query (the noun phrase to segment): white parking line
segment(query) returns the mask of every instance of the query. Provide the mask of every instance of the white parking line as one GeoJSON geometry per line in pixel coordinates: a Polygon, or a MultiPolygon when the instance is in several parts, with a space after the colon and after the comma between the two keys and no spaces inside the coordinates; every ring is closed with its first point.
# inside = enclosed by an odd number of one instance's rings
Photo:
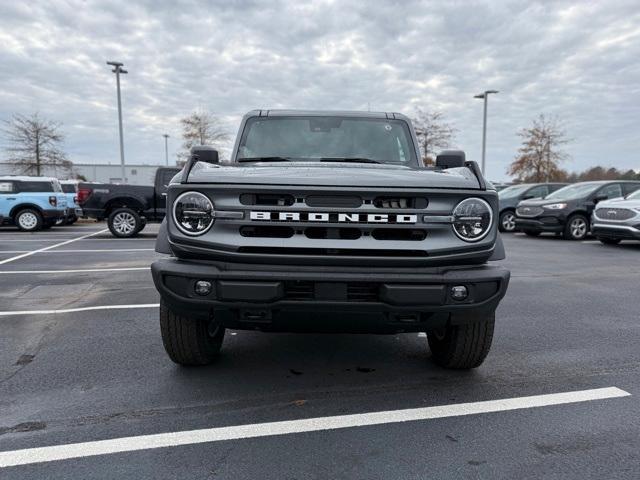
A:
{"type": "Polygon", "coordinates": [[[1,265],[39,253],[80,240],[108,231],[108,229],[103,230],[91,233],[72,239],[68,240],[46,247],[3,260],[0,261],[0,265],[1,265]]]}
{"type": "Polygon", "coordinates": [[[12,311],[0,311],[0,316],[33,315],[41,315],[45,314],[49,315],[54,314],[59,314],[80,312],[102,310],[133,309],[158,308],[160,304],[156,303],[157,304],[143,304],[121,305],[113,305],[97,306],[50,310],[12,311]]]}
{"type": "MultiPolygon", "coordinates": [[[[145,249],[79,249],[57,250],[53,250],[41,252],[36,252],[39,254],[43,253],[47,254],[52,253],[100,253],[123,252],[133,252],[154,251],[154,248],[147,248],[145,249]]],[[[32,251],[28,250],[6,250],[4,251],[0,250],[0,255],[7,254],[11,254],[28,253],[32,251]]]]}
{"type": "Polygon", "coordinates": [[[629,393],[615,387],[597,389],[468,403],[409,409],[315,418],[215,428],[118,438],[113,439],[0,452],[0,468],[14,466],[142,450],[251,438],[330,430],[460,416],[533,408],[629,396],[629,393]]]}
{"type": "Polygon", "coordinates": [[[0,275],[13,274],[59,274],[82,273],[111,272],[136,271],[144,271],[142,270],[150,271],[150,266],[146,266],[144,267],[133,267],[111,268],[76,269],[45,270],[10,270],[0,271],[0,275]]]}

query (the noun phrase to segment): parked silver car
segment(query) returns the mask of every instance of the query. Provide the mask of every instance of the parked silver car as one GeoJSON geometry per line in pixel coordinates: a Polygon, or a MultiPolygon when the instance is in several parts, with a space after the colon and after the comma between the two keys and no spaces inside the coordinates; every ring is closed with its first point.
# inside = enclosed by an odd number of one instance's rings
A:
{"type": "Polygon", "coordinates": [[[609,244],[617,244],[623,239],[631,239],[640,240],[640,190],[637,190],[623,198],[600,202],[597,206],[593,213],[592,224],[592,232],[602,243],[609,244]]]}

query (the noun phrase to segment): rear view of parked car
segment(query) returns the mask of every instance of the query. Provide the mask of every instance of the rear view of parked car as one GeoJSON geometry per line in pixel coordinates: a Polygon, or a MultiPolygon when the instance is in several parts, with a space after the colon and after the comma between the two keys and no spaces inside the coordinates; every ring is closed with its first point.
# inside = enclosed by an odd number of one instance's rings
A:
{"type": "Polygon", "coordinates": [[[600,202],[594,211],[592,218],[592,232],[603,244],[618,244],[622,239],[640,240],[640,188],[624,198],[600,202]]]}
{"type": "Polygon", "coordinates": [[[45,177],[12,176],[0,177],[0,224],[14,224],[21,230],[31,232],[50,227],[60,220],[64,220],[68,213],[66,196],[62,191],[59,181],[55,178],[45,177]]]}
{"type": "Polygon", "coordinates": [[[67,199],[67,208],[69,209],[69,213],[66,219],[65,223],[69,225],[75,223],[79,218],[83,216],[82,210],[79,205],[77,193],[78,189],[78,180],[61,180],[61,187],[67,199]]]}
{"type": "Polygon", "coordinates": [[[498,192],[499,200],[499,229],[503,232],[512,232],[516,230],[515,219],[515,209],[520,201],[537,198],[543,198],[549,194],[565,186],[565,183],[528,183],[510,186],[498,192]]]}
{"type": "Polygon", "coordinates": [[[536,236],[543,232],[552,232],[571,240],[582,240],[589,234],[591,225],[591,215],[598,202],[618,198],[635,191],[640,188],[640,182],[628,181],[594,181],[592,182],[583,182],[569,185],[550,194],[543,199],[521,201],[516,209],[516,228],[531,236],[536,236]]]}

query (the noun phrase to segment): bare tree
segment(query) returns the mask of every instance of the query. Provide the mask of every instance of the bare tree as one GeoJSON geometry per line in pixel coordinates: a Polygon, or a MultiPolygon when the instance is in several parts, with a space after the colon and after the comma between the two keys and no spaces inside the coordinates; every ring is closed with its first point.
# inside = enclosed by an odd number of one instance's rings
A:
{"type": "Polygon", "coordinates": [[[432,163],[438,151],[449,147],[455,136],[456,129],[445,121],[443,112],[439,111],[428,111],[418,108],[414,117],[412,120],[418,141],[423,163],[426,165],[432,163]]]}
{"type": "Polygon", "coordinates": [[[560,163],[570,157],[561,150],[561,146],[570,142],[557,117],[547,118],[541,114],[538,118],[534,119],[532,127],[522,128],[517,135],[522,138],[522,143],[517,156],[508,169],[508,173],[515,176],[524,181],[539,182],[560,180],[566,177],[566,173],[560,167],[560,163]]]}
{"type": "Polygon", "coordinates": [[[182,131],[183,142],[182,149],[178,154],[179,159],[184,161],[189,155],[190,149],[195,145],[209,145],[219,147],[229,140],[229,133],[222,127],[220,122],[216,117],[206,110],[198,109],[180,120],[182,131]]]}
{"type": "Polygon", "coordinates": [[[3,131],[7,140],[5,151],[7,155],[7,163],[11,164],[18,173],[28,175],[43,175],[44,167],[53,168],[57,175],[58,167],[64,172],[70,172],[73,164],[67,158],[62,148],[64,140],[64,134],[59,130],[62,124],[41,118],[37,112],[29,116],[16,114],[9,120],[5,120],[3,131]]]}

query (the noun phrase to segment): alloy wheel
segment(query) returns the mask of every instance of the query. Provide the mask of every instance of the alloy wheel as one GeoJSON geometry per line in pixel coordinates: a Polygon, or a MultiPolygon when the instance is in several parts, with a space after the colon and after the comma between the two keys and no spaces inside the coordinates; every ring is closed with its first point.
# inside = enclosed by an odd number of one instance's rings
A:
{"type": "Polygon", "coordinates": [[[572,237],[576,239],[580,239],[586,236],[587,230],[587,224],[584,219],[580,218],[576,218],[571,221],[570,226],[570,230],[572,237]]]}
{"type": "Polygon", "coordinates": [[[120,234],[124,235],[128,235],[134,232],[136,224],[135,217],[131,213],[125,212],[120,212],[114,217],[113,222],[113,226],[114,230],[120,234]]]}
{"type": "Polygon", "coordinates": [[[511,232],[515,230],[516,225],[515,224],[515,215],[512,213],[505,213],[502,217],[502,226],[505,232],[511,232]]]}

